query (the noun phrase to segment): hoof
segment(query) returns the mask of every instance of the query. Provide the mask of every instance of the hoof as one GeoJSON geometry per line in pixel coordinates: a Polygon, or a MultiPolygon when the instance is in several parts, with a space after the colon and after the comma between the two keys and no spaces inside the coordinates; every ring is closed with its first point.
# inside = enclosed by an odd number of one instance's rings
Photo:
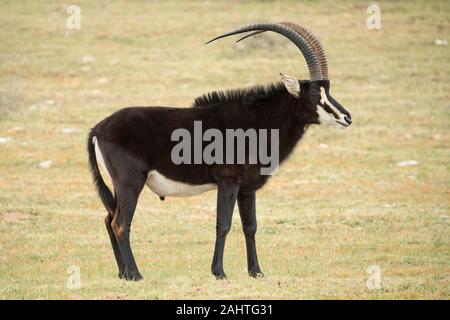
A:
{"type": "Polygon", "coordinates": [[[217,280],[226,280],[227,278],[226,274],[223,272],[219,273],[213,273],[213,274],[217,280]]]}
{"type": "Polygon", "coordinates": [[[258,272],[249,272],[249,275],[254,278],[260,278],[264,277],[264,274],[260,271],[258,272]]]}
{"type": "MultiPolygon", "coordinates": [[[[122,279],[123,278],[128,281],[139,281],[143,279],[143,278],[138,271],[134,273],[130,273],[122,275],[122,279]]],[[[120,275],[119,276],[120,278],[120,275]]]]}
{"type": "Polygon", "coordinates": [[[143,277],[141,275],[138,275],[134,276],[129,276],[124,278],[128,281],[137,281],[135,282],[143,280],[143,277]]]}

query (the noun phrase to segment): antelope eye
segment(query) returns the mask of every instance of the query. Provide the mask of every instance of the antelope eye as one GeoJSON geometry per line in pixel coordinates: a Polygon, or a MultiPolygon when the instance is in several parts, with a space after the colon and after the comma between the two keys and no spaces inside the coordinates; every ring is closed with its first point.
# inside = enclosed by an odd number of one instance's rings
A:
{"type": "Polygon", "coordinates": [[[317,89],[313,88],[311,91],[311,92],[313,96],[317,96],[319,93],[317,89]]]}

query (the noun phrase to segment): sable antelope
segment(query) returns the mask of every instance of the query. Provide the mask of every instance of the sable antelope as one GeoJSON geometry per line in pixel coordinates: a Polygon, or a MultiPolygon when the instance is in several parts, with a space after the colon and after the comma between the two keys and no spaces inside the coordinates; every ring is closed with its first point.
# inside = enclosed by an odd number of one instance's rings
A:
{"type": "MultiPolygon", "coordinates": [[[[246,26],[220,36],[210,41],[236,34],[251,32],[256,33],[270,31],[280,34],[292,41],[301,51],[308,66],[311,80],[302,80],[281,74],[281,82],[267,86],[260,86],[244,89],[214,92],[198,97],[191,108],[157,107],[132,107],[121,109],[98,123],[90,132],[88,139],[89,162],[95,184],[101,199],[108,212],[105,221],[119,269],[119,277],[129,280],[142,280],[130,247],[130,227],[140,193],[145,184],[162,199],[167,196],[190,196],[217,188],[216,239],[211,271],[219,279],[226,278],[223,266],[223,256],[225,240],[231,226],[233,209],[237,200],[246,241],[248,270],[250,276],[257,277],[263,276],[258,262],[255,244],[256,222],[255,192],[267,182],[268,176],[260,173],[265,164],[259,157],[255,163],[195,163],[189,162],[178,164],[173,162],[172,153],[177,144],[172,133],[179,128],[194,136],[195,124],[201,122],[204,129],[212,129],[225,134],[227,129],[239,129],[246,130],[257,129],[278,130],[279,163],[286,159],[310,124],[334,124],[344,128],[351,124],[351,114],[331,97],[326,56],[318,39],[304,27],[291,23],[260,23],[246,26]],[[99,162],[112,180],[114,195],[105,184],[98,167],[99,162]]],[[[246,143],[245,150],[249,151],[250,146],[246,143]]],[[[233,151],[224,149],[225,153],[233,151]]]]}

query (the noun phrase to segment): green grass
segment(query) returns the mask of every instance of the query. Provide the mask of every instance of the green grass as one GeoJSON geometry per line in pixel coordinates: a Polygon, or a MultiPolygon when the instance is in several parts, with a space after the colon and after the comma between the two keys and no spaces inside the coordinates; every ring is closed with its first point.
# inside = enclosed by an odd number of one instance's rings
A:
{"type": "Polygon", "coordinates": [[[376,32],[366,28],[368,2],[338,1],[323,2],[313,1],[194,1],[184,5],[177,1],[105,2],[77,1],[82,11],[81,30],[66,31],[65,1],[0,1],[0,137],[12,138],[0,147],[0,299],[64,298],[149,299],[257,298],[449,299],[450,123],[449,46],[435,46],[434,39],[450,39],[450,2],[440,1],[381,2],[382,29],[376,32]],[[118,279],[114,258],[103,222],[105,211],[92,187],[84,144],[89,127],[121,107],[135,105],[189,106],[197,95],[213,90],[276,82],[280,71],[303,78],[308,74],[303,60],[292,44],[272,34],[234,46],[231,38],[206,47],[202,44],[212,37],[244,23],[266,20],[290,20],[307,25],[321,37],[328,55],[333,96],[352,113],[354,124],[347,130],[314,126],[275,177],[258,194],[258,253],[265,278],[256,280],[247,277],[244,239],[236,212],[225,250],[226,281],[216,281],[210,273],[215,233],[215,192],[191,198],[168,198],[162,203],[150,190],[143,191],[133,224],[132,244],[144,281],[132,284],[118,279]],[[381,267],[381,290],[369,290],[366,285],[369,265],[381,267]],[[71,264],[81,267],[81,289],[69,290],[66,285],[71,264]],[[417,160],[417,167],[397,167],[397,161],[417,160]],[[40,169],[38,163],[47,159],[54,162],[50,169],[40,169]],[[60,133],[66,126],[80,130],[72,134],[60,133]],[[84,56],[95,56],[95,62],[83,63],[84,56]],[[104,77],[108,83],[97,82],[104,77]]]}

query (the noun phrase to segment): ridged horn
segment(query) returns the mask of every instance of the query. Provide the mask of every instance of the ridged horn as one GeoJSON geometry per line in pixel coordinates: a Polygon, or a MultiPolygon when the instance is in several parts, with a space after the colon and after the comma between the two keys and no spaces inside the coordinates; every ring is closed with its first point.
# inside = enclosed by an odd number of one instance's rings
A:
{"type": "MultiPolygon", "coordinates": [[[[308,29],[304,26],[289,22],[282,22],[278,24],[288,27],[292,29],[302,36],[308,43],[313,50],[316,55],[322,71],[323,79],[328,79],[328,66],[326,57],[324,49],[319,40],[317,36],[316,36],[308,29]]],[[[262,33],[268,30],[259,30],[246,35],[235,42],[239,42],[254,35],[262,33]]]]}
{"type": "Polygon", "coordinates": [[[322,70],[315,53],[304,37],[288,26],[275,23],[261,23],[259,24],[255,24],[249,25],[242,27],[230,32],[226,33],[214,38],[204,44],[207,44],[216,40],[233,35],[247,32],[252,31],[272,31],[280,34],[284,36],[293,42],[298,48],[302,53],[305,59],[308,66],[311,81],[322,80],[323,78],[322,70]]]}

